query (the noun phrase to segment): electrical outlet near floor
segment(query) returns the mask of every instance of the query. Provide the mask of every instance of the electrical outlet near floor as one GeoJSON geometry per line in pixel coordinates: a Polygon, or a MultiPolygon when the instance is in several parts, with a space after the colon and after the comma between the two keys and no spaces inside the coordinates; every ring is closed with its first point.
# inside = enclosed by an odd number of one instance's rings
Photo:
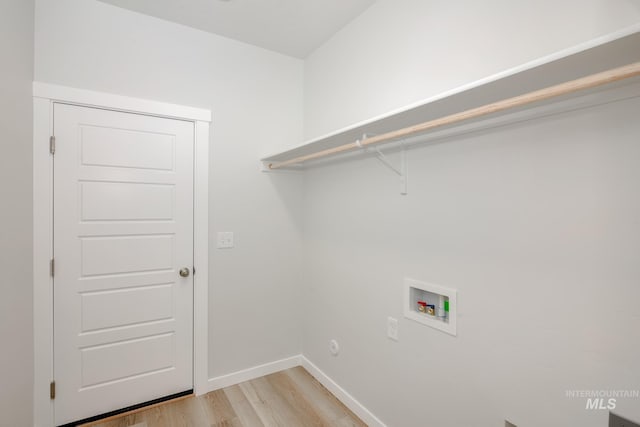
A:
{"type": "Polygon", "coordinates": [[[387,337],[393,340],[398,341],[398,321],[397,319],[392,317],[388,317],[387,322],[387,337]]]}
{"type": "Polygon", "coordinates": [[[334,356],[336,356],[338,355],[340,350],[339,343],[334,339],[333,339],[329,341],[329,349],[330,353],[334,356]]]}
{"type": "Polygon", "coordinates": [[[640,427],[640,424],[630,421],[610,412],[609,421],[609,427],[640,427]]]}

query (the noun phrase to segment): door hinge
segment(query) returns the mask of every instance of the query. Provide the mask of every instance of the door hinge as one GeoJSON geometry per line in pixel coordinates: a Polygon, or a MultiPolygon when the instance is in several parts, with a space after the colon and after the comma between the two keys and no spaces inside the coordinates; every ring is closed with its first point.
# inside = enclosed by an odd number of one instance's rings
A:
{"type": "Polygon", "coordinates": [[[50,384],[50,398],[51,400],[55,399],[56,393],[56,386],[55,381],[52,381],[50,384]]]}
{"type": "Polygon", "coordinates": [[[49,145],[50,152],[53,156],[55,154],[56,146],[56,140],[55,136],[50,136],[49,145]]]}
{"type": "Polygon", "coordinates": [[[53,257],[50,261],[50,271],[51,277],[55,277],[55,260],[53,257]]]}

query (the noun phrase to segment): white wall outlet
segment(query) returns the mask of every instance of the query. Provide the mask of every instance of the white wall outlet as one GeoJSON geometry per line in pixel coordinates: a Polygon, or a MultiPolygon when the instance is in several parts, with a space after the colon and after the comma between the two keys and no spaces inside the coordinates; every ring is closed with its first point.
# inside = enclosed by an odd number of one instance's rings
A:
{"type": "Polygon", "coordinates": [[[232,232],[218,232],[217,237],[217,248],[222,249],[233,248],[234,246],[234,233],[232,232]]]}
{"type": "Polygon", "coordinates": [[[329,349],[330,353],[334,356],[336,356],[339,354],[340,348],[338,342],[334,339],[333,339],[329,341],[329,349]]]}
{"type": "Polygon", "coordinates": [[[393,340],[398,341],[398,321],[397,319],[392,317],[388,317],[387,320],[387,337],[393,340]]]}

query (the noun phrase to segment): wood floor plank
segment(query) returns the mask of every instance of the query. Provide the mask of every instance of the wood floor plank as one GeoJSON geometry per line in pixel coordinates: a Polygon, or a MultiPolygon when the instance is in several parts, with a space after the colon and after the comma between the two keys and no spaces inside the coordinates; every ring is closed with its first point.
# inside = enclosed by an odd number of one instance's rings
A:
{"type": "Polygon", "coordinates": [[[262,401],[264,401],[272,416],[277,422],[278,427],[279,426],[315,427],[323,424],[317,422],[304,411],[295,405],[292,405],[288,399],[280,393],[278,389],[274,387],[267,377],[262,377],[251,381],[252,386],[262,401]]]}
{"type": "Polygon", "coordinates": [[[168,401],[157,403],[130,411],[123,414],[112,416],[101,420],[83,424],[78,427],[150,427],[144,423],[149,419],[160,418],[154,422],[154,427],[163,427],[166,423],[162,421],[161,413],[164,412],[162,408],[185,399],[191,399],[194,395],[186,395],[168,401]],[[161,409],[155,410],[157,408],[161,409]]]}
{"type": "MultiPolygon", "coordinates": [[[[91,424],[92,426],[99,427],[148,427],[144,418],[143,412],[138,412],[134,414],[125,415],[118,417],[113,417],[109,420],[104,421],[98,424],[91,424]]],[[[86,427],[84,425],[80,427],[86,427]]]]}
{"type": "Polygon", "coordinates": [[[314,402],[316,409],[324,419],[328,419],[333,423],[344,418],[351,418],[360,423],[355,425],[366,425],[360,420],[332,394],[314,378],[302,367],[297,367],[284,371],[292,380],[297,386],[303,396],[308,400],[314,402]]]}
{"type": "Polygon", "coordinates": [[[219,423],[213,424],[211,424],[211,427],[247,427],[238,419],[240,418],[233,418],[235,419],[226,420],[219,423]]]}
{"type": "MultiPolygon", "coordinates": [[[[185,396],[178,397],[171,400],[157,403],[126,412],[126,413],[108,417],[104,419],[84,424],[78,427],[140,427],[139,425],[134,423],[137,414],[149,411],[153,408],[160,406],[165,406],[175,402],[193,397],[193,395],[187,395],[185,396]],[[109,422],[114,421],[113,424],[109,422]]],[[[141,427],[147,427],[146,425],[141,427]]],[[[138,416],[137,418],[142,418],[138,416]]]]}
{"type": "Polygon", "coordinates": [[[168,417],[170,410],[171,412],[172,407],[166,408],[161,407],[157,408],[154,408],[148,411],[146,411],[140,414],[144,417],[143,419],[150,425],[154,427],[168,427],[171,425],[168,417]]]}
{"type": "Polygon", "coordinates": [[[162,406],[157,406],[145,411],[138,413],[134,415],[134,423],[142,421],[146,422],[149,426],[158,427],[171,427],[166,417],[165,412],[165,408],[162,406]]]}
{"type": "Polygon", "coordinates": [[[230,422],[238,417],[232,406],[224,390],[220,389],[199,397],[201,405],[204,409],[208,423],[212,425],[225,425],[221,423],[230,422]]]}
{"type": "Polygon", "coordinates": [[[173,403],[165,407],[165,416],[171,427],[188,427],[207,426],[208,424],[206,415],[204,409],[201,404],[200,399],[193,397],[195,398],[188,399],[173,403]]]}
{"type": "Polygon", "coordinates": [[[273,411],[271,407],[263,400],[255,389],[252,382],[246,382],[239,385],[241,389],[257,415],[265,427],[280,427],[284,425],[283,421],[279,415],[273,411]]]}
{"type": "Polygon", "coordinates": [[[264,427],[264,425],[238,384],[230,387],[225,388],[224,392],[243,427],[264,427]]]}
{"type": "Polygon", "coordinates": [[[187,398],[158,405],[97,423],[92,423],[92,427],[367,427],[364,423],[325,388],[302,367],[297,367],[215,391],[199,397],[190,396],[187,398]]]}
{"type": "Polygon", "coordinates": [[[322,426],[329,425],[332,420],[323,417],[322,411],[318,411],[314,403],[308,400],[301,392],[297,386],[285,372],[279,372],[265,377],[276,391],[281,396],[293,407],[297,410],[299,416],[304,418],[305,425],[314,426],[322,426]]]}

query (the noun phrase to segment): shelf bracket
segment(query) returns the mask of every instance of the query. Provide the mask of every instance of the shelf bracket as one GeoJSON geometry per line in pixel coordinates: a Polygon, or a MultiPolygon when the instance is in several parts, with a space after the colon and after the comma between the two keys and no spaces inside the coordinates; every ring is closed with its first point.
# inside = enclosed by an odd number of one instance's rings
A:
{"type": "MultiPolygon", "coordinates": [[[[400,168],[395,167],[389,160],[385,154],[377,147],[373,147],[376,157],[383,165],[396,174],[400,177],[401,190],[400,193],[402,195],[407,195],[408,180],[407,173],[408,166],[407,168],[406,148],[403,142],[402,144],[401,155],[401,161],[400,168]]],[[[361,140],[357,140],[356,144],[359,148],[367,150],[365,146],[361,145],[361,140]]],[[[362,138],[363,140],[367,138],[368,134],[364,134],[362,138]]]]}

